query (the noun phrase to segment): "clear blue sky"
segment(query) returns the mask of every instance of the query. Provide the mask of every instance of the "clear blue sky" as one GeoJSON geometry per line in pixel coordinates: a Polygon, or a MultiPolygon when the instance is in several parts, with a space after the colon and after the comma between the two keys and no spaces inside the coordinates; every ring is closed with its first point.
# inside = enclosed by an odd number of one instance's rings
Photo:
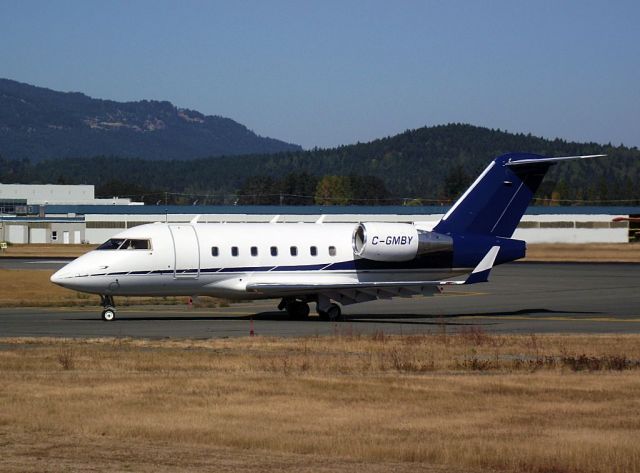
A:
{"type": "Polygon", "coordinates": [[[332,146],[370,140],[426,125],[459,122],[565,139],[640,146],[640,1],[332,1],[92,1],[30,1],[0,0],[0,76],[62,91],[80,91],[94,97],[122,101],[146,99],[171,100],[175,105],[235,119],[259,134],[301,144],[304,148],[332,146]]]}

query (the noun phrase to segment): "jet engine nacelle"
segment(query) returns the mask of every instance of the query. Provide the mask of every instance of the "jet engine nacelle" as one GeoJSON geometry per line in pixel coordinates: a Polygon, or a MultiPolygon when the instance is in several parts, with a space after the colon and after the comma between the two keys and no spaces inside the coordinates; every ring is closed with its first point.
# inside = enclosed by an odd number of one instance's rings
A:
{"type": "Polygon", "coordinates": [[[409,261],[426,254],[436,252],[453,250],[453,242],[451,237],[439,233],[417,230],[413,224],[373,222],[360,223],[354,230],[352,244],[355,256],[375,261],[396,262],[409,261]]]}

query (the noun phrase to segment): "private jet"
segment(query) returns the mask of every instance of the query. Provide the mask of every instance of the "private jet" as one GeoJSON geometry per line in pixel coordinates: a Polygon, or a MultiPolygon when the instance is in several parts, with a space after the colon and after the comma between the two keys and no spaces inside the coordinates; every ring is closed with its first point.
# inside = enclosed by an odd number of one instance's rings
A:
{"type": "Polygon", "coordinates": [[[127,229],[68,264],[51,276],[52,283],[74,290],[101,295],[102,320],[111,321],[116,317],[114,296],[212,296],[231,299],[280,299],[279,310],[286,310],[292,318],[306,319],[310,312],[309,304],[314,302],[320,320],[342,320],[341,306],[379,299],[437,294],[446,286],[486,282],[493,266],[524,258],[526,251],[526,243],[511,237],[548,169],[560,161],[590,158],[604,155],[549,157],[525,153],[509,153],[494,159],[436,224],[375,222],[343,223],[272,223],[198,223],[197,217],[188,223],[151,223],[127,229]]]}

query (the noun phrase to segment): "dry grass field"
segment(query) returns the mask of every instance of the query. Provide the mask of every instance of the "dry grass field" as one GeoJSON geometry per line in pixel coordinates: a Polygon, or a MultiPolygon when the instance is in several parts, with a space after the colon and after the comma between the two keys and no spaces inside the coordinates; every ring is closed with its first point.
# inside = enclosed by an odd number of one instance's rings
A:
{"type": "Polygon", "coordinates": [[[53,272],[49,270],[30,270],[26,271],[6,269],[0,269],[0,307],[43,306],[74,306],[89,305],[98,306],[100,301],[99,296],[79,293],[52,284],[49,279],[53,272]]]}
{"type": "Polygon", "coordinates": [[[0,255],[6,257],[36,257],[59,258],[77,257],[91,250],[95,249],[97,245],[71,244],[10,244],[0,255]]]}
{"type": "Polygon", "coordinates": [[[0,471],[300,471],[557,472],[640,472],[640,335],[548,336],[491,335],[477,329],[449,335],[443,328],[427,335],[388,336],[381,332],[367,336],[344,331],[333,336],[296,339],[247,338],[228,340],[173,340],[155,341],[124,339],[86,340],[36,339],[0,340],[0,471]]]}
{"type": "MultiPolygon", "coordinates": [[[[26,271],[6,269],[0,269],[0,307],[68,307],[85,306],[96,307],[100,306],[100,296],[82,293],[63,288],[51,283],[49,279],[53,271],[49,270],[30,270],[26,271]]],[[[139,297],[118,297],[118,306],[126,306],[144,304],[163,305],[186,304],[189,298],[168,296],[151,298],[139,297]]],[[[197,305],[205,307],[215,307],[229,303],[221,299],[203,297],[197,299],[197,305]]]]}

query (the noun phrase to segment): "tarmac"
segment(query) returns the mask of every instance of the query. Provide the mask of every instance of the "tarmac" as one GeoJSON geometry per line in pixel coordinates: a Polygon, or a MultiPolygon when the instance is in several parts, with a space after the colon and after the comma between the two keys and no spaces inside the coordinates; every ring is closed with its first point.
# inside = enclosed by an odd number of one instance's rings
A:
{"type": "MultiPolygon", "coordinates": [[[[311,336],[383,332],[404,334],[467,330],[477,326],[489,332],[518,333],[640,333],[640,264],[608,263],[512,263],[494,268],[489,283],[445,288],[444,293],[435,296],[370,302],[342,307],[347,320],[337,323],[321,322],[315,316],[306,321],[289,321],[285,313],[276,311],[276,300],[236,303],[222,308],[200,308],[187,306],[143,306],[119,307],[117,319],[107,323],[100,319],[100,307],[72,308],[0,308],[0,337],[56,337],[217,338],[249,336],[251,332],[259,336],[311,336]]],[[[0,267],[53,269],[64,264],[64,260],[26,260],[0,261],[0,267]]]]}

